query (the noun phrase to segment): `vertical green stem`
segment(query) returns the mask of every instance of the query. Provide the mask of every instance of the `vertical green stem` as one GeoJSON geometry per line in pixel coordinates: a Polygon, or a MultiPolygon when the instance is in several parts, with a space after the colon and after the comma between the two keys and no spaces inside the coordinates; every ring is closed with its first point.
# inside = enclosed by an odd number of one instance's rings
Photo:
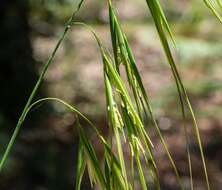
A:
{"type": "Polygon", "coordinates": [[[46,73],[54,58],[56,53],[65,37],[70,28],[74,18],[76,14],[79,10],[83,2],[83,0],[81,0],[78,5],[77,8],[72,15],[68,21],[65,28],[58,41],[53,51],[45,65],[44,65],[39,77],[39,78],[31,93],[31,94],[28,99],[26,104],[18,121],[15,129],[11,138],[9,142],[2,158],[0,162],[0,172],[1,172],[11,150],[17,137],[21,127],[26,115],[27,110],[31,104],[41,84],[46,73]]]}

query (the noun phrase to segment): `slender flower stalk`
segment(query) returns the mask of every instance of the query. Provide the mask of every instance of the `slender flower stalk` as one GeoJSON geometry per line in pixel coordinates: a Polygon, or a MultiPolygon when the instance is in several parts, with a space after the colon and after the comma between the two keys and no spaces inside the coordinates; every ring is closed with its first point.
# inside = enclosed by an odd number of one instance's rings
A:
{"type": "Polygon", "coordinates": [[[26,111],[27,113],[27,110],[31,104],[38,91],[40,86],[49,67],[52,63],[56,54],[56,53],[64,39],[68,32],[74,19],[76,14],[79,10],[83,2],[83,0],[81,0],[78,5],[76,10],[75,10],[70,18],[67,23],[64,30],[59,39],[51,55],[45,65],[44,65],[39,77],[28,99],[26,104],[18,121],[12,136],[8,144],[5,152],[0,162],[0,172],[1,172],[11,150],[13,145],[14,145],[16,138],[17,137],[23,122],[24,122],[26,111]]]}

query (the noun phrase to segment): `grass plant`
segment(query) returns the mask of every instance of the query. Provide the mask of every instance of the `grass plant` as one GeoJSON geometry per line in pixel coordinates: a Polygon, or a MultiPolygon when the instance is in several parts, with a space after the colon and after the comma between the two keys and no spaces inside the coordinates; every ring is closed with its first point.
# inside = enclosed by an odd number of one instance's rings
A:
{"type": "MultiPolygon", "coordinates": [[[[34,107],[44,102],[55,101],[63,105],[76,116],[76,126],[78,129],[80,141],[79,143],[78,158],[75,189],[80,190],[84,172],[87,168],[90,181],[92,187],[96,186],[100,189],[106,190],[131,190],[135,189],[135,181],[137,175],[141,189],[147,190],[152,188],[161,189],[158,171],[158,166],[153,151],[155,147],[149,135],[149,131],[146,127],[146,120],[152,120],[151,124],[160,140],[173,169],[180,189],[185,189],[177,167],[161,132],[153,112],[150,98],[144,87],[135,59],[126,35],[122,29],[111,0],[108,0],[110,31],[113,53],[110,53],[103,45],[96,33],[88,25],[80,23],[75,23],[75,16],[84,1],[80,0],[78,4],[77,8],[68,21],[63,32],[46,64],[44,66],[37,82],[26,104],[0,163],[0,172],[1,172],[27,115],[34,107]],[[72,26],[79,24],[86,26],[92,33],[98,45],[103,64],[104,81],[107,109],[107,114],[110,132],[109,136],[111,139],[105,138],[97,128],[90,120],[74,107],[61,99],[55,98],[45,98],[32,102],[35,96],[49,67],[52,63],[55,55],[69,30],[72,26]],[[92,144],[88,138],[81,124],[81,120],[85,120],[88,125],[92,127],[104,149],[103,160],[101,163],[92,144]],[[120,73],[120,66],[123,66],[128,80],[124,81],[120,73]],[[123,150],[123,146],[129,150],[130,163],[128,163],[123,150]],[[130,165],[130,172],[126,171],[130,165]],[[130,86],[130,91],[126,86],[130,86]]],[[[170,47],[170,40],[175,46],[176,43],[164,13],[158,0],[146,0],[149,10],[151,14],[165,54],[169,64],[177,89],[181,107],[181,111],[184,122],[183,123],[186,141],[188,162],[190,174],[190,189],[193,189],[192,167],[189,146],[189,136],[185,122],[187,115],[191,116],[193,124],[193,131],[199,147],[207,189],[210,190],[210,186],[204,153],[200,134],[192,106],[174,60],[170,47]]],[[[222,22],[221,16],[219,12],[222,8],[221,1],[219,0],[214,1],[204,0],[204,2],[217,18],[222,22]]]]}

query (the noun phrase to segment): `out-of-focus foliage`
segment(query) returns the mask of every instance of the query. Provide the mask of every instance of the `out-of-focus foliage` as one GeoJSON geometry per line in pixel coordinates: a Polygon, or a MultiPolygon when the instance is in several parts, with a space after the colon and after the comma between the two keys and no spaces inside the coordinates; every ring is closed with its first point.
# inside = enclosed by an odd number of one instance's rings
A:
{"type": "MultiPolygon", "coordinates": [[[[28,0],[30,1],[31,13],[32,17],[39,20],[39,19],[53,24],[63,24],[70,16],[78,4],[79,0],[28,0]]],[[[83,12],[79,14],[81,15],[76,18],[81,17],[79,18],[90,20],[95,22],[95,21],[100,19],[99,15],[102,8],[102,6],[105,2],[102,0],[100,0],[92,1],[91,0],[85,3],[86,5],[81,12],[83,12]]]]}
{"type": "MultiPolygon", "coordinates": [[[[178,49],[173,53],[192,102],[198,117],[209,164],[209,172],[216,189],[221,187],[221,153],[220,149],[222,125],[221,120],[222,109],[221,86],[222,81],[221,74],[221,40],[222,28],[218,21],[206,7],[202,1],[188,0],[181,1],[175,0],[163,0],[162,3],[176,39],[178,49]]],[[[11,155],[7,167],[6,176],[1,183],[3,189],[8,189],[15,184],[17,189],[72,189],[74,181],[74,164],[76,152],[72,142],[77,142],[76,132],[73,128],[74,118],[59,106],[52,104],[49,117],[43,118],[40,125],[33,129],[28,124],[21,133],[21,139],[15,148],[15,153],[11,155]]],[[[171,80],[167,65],[161,50],[159,42],[150,14],[147,14],[146,0],[117,0],[113,2],[117,8],[117,13],[121,22],[123,31],[126,33],[138,64],[138,69],[142,76],[145,88],[149,90],[153,102],[154,112],[158,123],[175,158],[180,172],[185,179],[189,172],[184,170],[185,156],[183,150],[183,141],[181,129],[181,115],[178,111],[177,93],[171,80]]],[[[105,98],[103,94],[103,78],[101,65],[98,52],[94,42],[86,30],[78,26],[74,26],[58,53],[54,63],[45,79],[45,91],[47,95],[59,97],[75,105],[95,122],[101,128],[106,129],[104,104],[105,98]]],[[[34,59],[44,62],[50,53],[57,39],[57,35],[72,12],[75,5],[75,0],[30,0],[29,9],[27,16],[31,29],[30,34],[34,31],[38,31],[37,35],[30,35],[34,54],[34,59]]],[[[92,24],[95,30],[110,49],[108,22],[107,2],[103,0],[87,0],[81,10],[77,19],[92,24]]],[[[155,153],[159,157],[161,165],[160,173],[164,189],[175,189],[175,180],[165,158],[165,154],[160,148],[155,153]]],[[[195,162],[194,170],[196,186],[201,188],[200,170],[199,159],[194,139],[191,141],[192,157],[195,162]]],[[[7,134],[0,133],[0,143],[5,145],[8,140],[7,134]]],[[[5,123],[5,119],[0,112],[0,124],[5,123]]],[[[38,65],[36,69],[37,73],[40,66],[38,65]]],[[[101,154],[100,146],[97,151],[101,154]]],[[[161,146],[157,142],[157,147],[161,146]]]]}

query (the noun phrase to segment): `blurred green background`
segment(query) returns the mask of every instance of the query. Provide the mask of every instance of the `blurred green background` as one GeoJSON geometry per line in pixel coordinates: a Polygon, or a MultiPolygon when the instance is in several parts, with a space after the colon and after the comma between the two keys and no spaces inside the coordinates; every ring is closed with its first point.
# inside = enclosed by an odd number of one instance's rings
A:
{"type": "MultiPolygon", "coordinates": [[[[216,190],[220,190],[222,183],[222,76],[222,26],[206,7],[202,1],[188,0],[163,0],[161,1],[175,37],[177,46],[173,50],[174,56],[195,110],[202,135],[212,185],[216,190]]],[[[53,49],[65,23],[75,8],[76,4],[75,0],[2,0],[0,7],[0,65],[0,156],[2,156],[14,128],[17,120],[43,65],[46,61],[53,49]]],[[[75,120],[72,114],[67,113],[65,109],[57,104],[47,104],[33,111],[28,117],[3,171],[0,175],[0,190],[59,190],[63,189],[70,190],[74,187],[78,135],[74,127],[75,120]]],[[[185,141],[181,124],[181,116],[176,89],[159,41],[152,19],[147,8],[145,0],[114,0],[123,29],[126,33],[135,55],[144,84],[152,99],[155,115],[183,178],[184,183],[188,185],[188,168],[186,158],[185,141]]],[[[103,76],[101,59],[95,42],[90,32],[79,26],[74,26],[60,48],[39,92],[38,97],[52,96],[61,98],[74,105],[84,113],[106,133],[107,127],[105,109],[105,99],[103,89],[103,76]]],[[[91,25],[101,38],[106,46],[111,50],[108,19],[107,2],[103,0],[87,0],[83,5],[76,19],[78,21],[83,21],[91,25]]],[[[158,139],[153,135],[153,140],[156,146],[155,153],[159,164],[160,178],[163,190],[174,190],[178,189],[173,172],[161,147],[158,139]]],[[[196,143],[192,138],[191,143],[192,158],[194,165],[195,188],[205,190],[203,172],[196,143]]],[[[89,189],[87,176],[82,189],[89,189]]],[[[96,141],[93,134],[89,131],[92,141],[96,141]]],[[[102,150],[98,148],[98,154],[102,154],[102,150]]],[[[191,124],[187,120],[189,128],[191,124]]]]}

